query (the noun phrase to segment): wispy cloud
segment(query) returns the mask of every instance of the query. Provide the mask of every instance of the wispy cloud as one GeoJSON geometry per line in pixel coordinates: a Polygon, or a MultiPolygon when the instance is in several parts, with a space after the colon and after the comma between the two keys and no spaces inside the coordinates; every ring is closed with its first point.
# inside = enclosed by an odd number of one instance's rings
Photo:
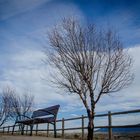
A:
{"type": "Polygon", "coordinates": [[[52,0],[23,0],[25,1],[14,0],[10,1],[12,0],[6,0],[8,1],[1,0],[4,2],[1,2],[0,7],[1,11],[0,9],[0,20],[5,20],[14,16],[16,16],[25,12],[28,12],[35,9],[36,8],[37,8],[41,5],[49,2],[50,1],[52,0]]]}

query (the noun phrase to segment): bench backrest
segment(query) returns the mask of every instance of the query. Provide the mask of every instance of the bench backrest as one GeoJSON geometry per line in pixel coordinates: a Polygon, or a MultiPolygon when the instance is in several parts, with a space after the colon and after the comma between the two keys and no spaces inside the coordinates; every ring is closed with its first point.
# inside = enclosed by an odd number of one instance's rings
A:
{"type": "Polygon", "coordinates": [[[54,105],[56,106],[52,106],[47,108],[37,110],[33,112],[32,118],[41,117],[49,115],[54,115],[52,116],[56,117],[59,109],[60,105],[54,105]]]}

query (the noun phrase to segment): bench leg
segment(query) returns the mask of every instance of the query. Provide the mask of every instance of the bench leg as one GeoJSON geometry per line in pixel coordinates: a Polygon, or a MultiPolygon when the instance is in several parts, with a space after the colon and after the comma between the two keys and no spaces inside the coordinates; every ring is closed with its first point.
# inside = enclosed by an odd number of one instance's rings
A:
{"type": "Polygon", "coordinates": [[[32,136],[33,127],[33,123],[31,126],[30,124],[30,136],[32,136]]]}
{"type": "Polygon", "coordinates": [[[14,132],[14,127],[16,126],[13,126],[12,132],[12,136],[14,132]]]}
{"type": "Polygon", "coordinates": [[[21,135],[24,135],[24,124],[22,124],[21,127],[21,135]]]}
{"type": "Polygon", "coordinates": [[[14,124],[12,132],[12,136],[14,133],[15,125],[17,124],[14,124]]]}
{"type": "Polygon", "coordinates": [[[54,137],[55,139],[57,135],[56,130],[56,123],[54,123],[54,137]]]}

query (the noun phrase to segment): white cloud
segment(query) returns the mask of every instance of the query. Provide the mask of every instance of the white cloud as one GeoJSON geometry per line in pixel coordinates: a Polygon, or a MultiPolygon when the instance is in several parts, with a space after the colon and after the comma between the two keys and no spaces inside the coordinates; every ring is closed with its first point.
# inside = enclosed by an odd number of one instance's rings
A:
{"type": "Polygon", "coordinates": [[[129,87],[124,89],[119,92],[115,93],[110,96],[104,96],[97,105],[97,109],[96,107],[97,112],[101,112],[106,111],[106,112],[111,110],[112,111],[123,110],[127,110],[136,109],[140,108],[140,104],[139,100],[140,96],[140,85],[139,87],[140,75],[139,71],[140,69],[139,57],[140,51],[140,45],[132,47],[128,50],[128,52],[133,58],[134,62],[132,70],[133,74],[134,72],[135,78],[133,82],[129,87]]]}
{"type": "Polygon", "coordinates": [[[69,96],[68,94],[64,96],[63,94],[51,85],[50,80],[51,82],[50,70],[49,66],[44,66],[44,63],[42,62],[43,56],[44,58],[44,53],[38,50],[27,50],[25,48],[23,52],[23,49],[20,53],[20,51],[16,54],[11,55],[10,58],[10,66],[7,68],[3,70],[3,74],[2,75],[3,79],[0,80],[1,90],[4,86],[8,85],[15,88],[19,94],[21,94],[26,90],[30,90],[33,95],[35,96],[35,101],[37,105],[37,107],[45,106],[45,107],[50,104],[52,104],[67,103],[69,104],[67,107],[62,108],[62,112],[69,111],[75,108],[74,106],[80,103],[74,103],[76,99],[77,101],[78,99],[74,96],[69,96]],[[73,104],[73,105],[69,107],[70,103],[71,104],[73,104]],[[45,80],[43,79],[44,77],[45,75],[45,80]]]}
{"type": "MultiPolygon", "coordinates": [[[[67,106],[62,107],[61,111],[62,113],[69,112],[81,111],[85,109],[84,108],[78,96],[73,95],[63,94],[63,91],[58,90],[52,86],[51,87],[50,79],[51,81],[51,76],[49,71],[52,69],[48,66],[45,67],[41,60],[44,56],[43,52],[36,50],[24,50],[26,51],[22,51],[17,54],[12,56],[11,58],[12,66],[7,69],[5,69],[3,75],[4,79],[1,79],[0,84],[1,82],[1,88],[5,85],[7,84],[15,87],[19,93],[21,93],[26,89],[30,89],[32,94],[34,94],[38,106],[44,106],[48,104],[62,103],[66,105],[67,106]],[[45,78],[47,78],[48,79],[44,80],[43,79],[45,73],[45,78]]],[[[130,87],[125,89],[118,93],[113,94],[112,97],[108,96],[104,96],[101,100],[97,105],[97,112],[121,110],[137,109],[136,108],[140,107],[139,99],[140,97],[140,92],[139,94],[140,88],[139,83],[140,79],[139,68],[140,70],[139,57],[140,47],[134,47],[129,50],[129,52],[134,58],[134,63],[133,70],[135,75],[135,79],[133,83],[130,87]]]]}

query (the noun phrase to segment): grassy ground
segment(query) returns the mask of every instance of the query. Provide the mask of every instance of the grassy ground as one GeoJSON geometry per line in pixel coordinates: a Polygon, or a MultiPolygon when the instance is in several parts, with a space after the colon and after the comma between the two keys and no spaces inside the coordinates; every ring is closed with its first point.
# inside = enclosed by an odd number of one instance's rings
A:
{"type": "Polygon", "coordinates": [[[34,136],[19,136],[15,135],[17,136],[2,135],[0,136],[0,140],[62,140],[60,139],[56,138],[58,139],[48,137],[34,136]]]}
{"type": "MultiPolygon", "coordinates": [[[[64,139],[62,138],[60,133],[57,134],[57,138],[53,138],[53,133],[49,133],[49,137],[45,136],[47,135],[42,132],[38,132],[38,136],[35,136],[35,133],[34,136],[25,135],[23,136],[19,134],[14,134],[14,136],[13,136],[10,134],[0,134],[0,140],[63,140],[61,139],[65,140],[63,139],[74,140],[81,140],[82,138],[81,139],[81,134],[79,133],[65,133],[65,135],[64,139]]],[[[140,135],[139,133],[135,134],[131,134],[127,133],[128,134],[115,134],[113,138],[113,140],[140,140],[140,135]]],[[[104,133],[105,134],[101,134],[97,133],[99,134],[95,134],[94,138],[96,138],[93,140],[108,140],[108,135],[104,133]]],[[[86,140],[86,136],[85,134],[84,140],[86,140]]]]}

